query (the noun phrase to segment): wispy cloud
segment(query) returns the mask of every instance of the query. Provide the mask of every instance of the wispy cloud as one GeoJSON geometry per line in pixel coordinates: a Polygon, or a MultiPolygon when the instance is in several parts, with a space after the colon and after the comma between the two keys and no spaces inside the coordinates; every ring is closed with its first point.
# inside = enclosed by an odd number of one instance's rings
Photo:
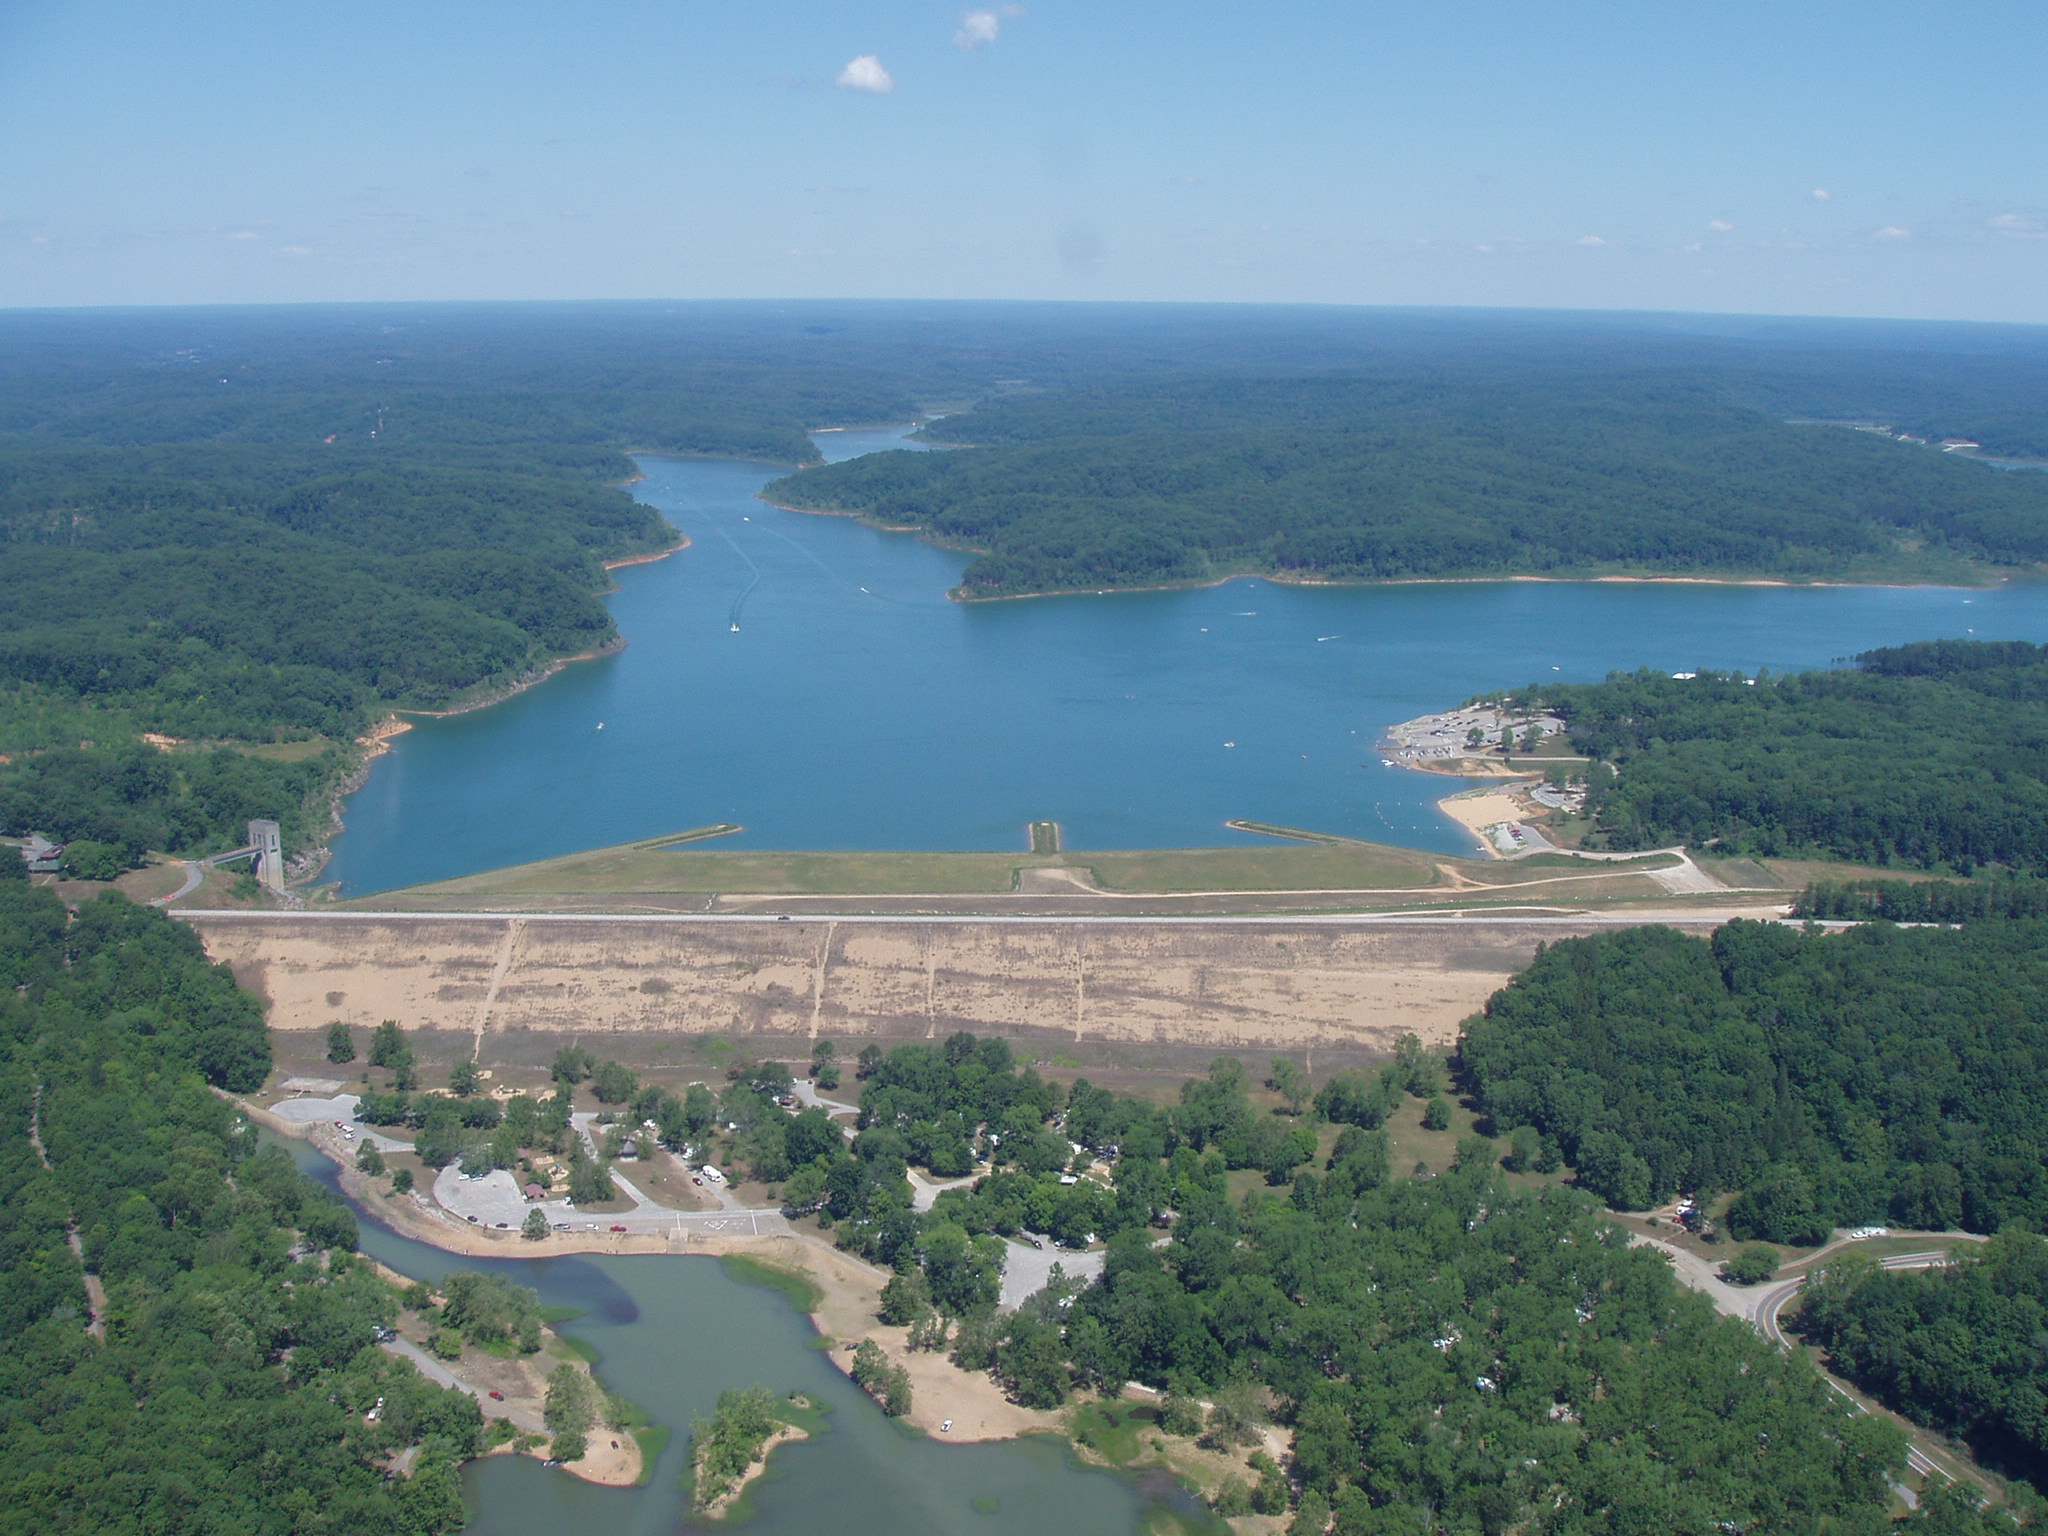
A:
{"type": "Polygon", "coordinates": [[[1603,237],[1588,234],[1579,238],[1576,243],[1581,246],[1590,247],[1606,246],[1607,242],[1603,237]]]}
{"type": "Polygon", "coordinates": [[[847,64],[837,78],[837,84],[842,87],[874,94],[890,94],[896,82],[875,54],[857,56],[847,64]]]}
{"type": "Polygon", "coordinates": [[[1912,230],[1897,226],[1886,226],[1875,231],[1872,236],[1874,240],[1884,243],[1898,243],[1912,239],[1912,230]]]}
{"type": "Polygon", "coordinates": [[[1996,215],[1988,221],[1988,227],[1998,233],[2011,237],[2033,239],[2048,238],[2048,226],[2039,220],[2013,213],[1996,215]]]}
{"type": "Polygon", "coordinates": [[[1735,227],[1733,223],[1720,219],[1716,219],[1710,222],[1708,229],[1718,233],[1725,233],[1733,231],[1735,227]]]}
{"type": "Polygon", "coordinates": [[[969,11],[964,14],[953,38],[955,45],[970,51],[978,51],[996,40],[1006,19],[1020,18],[1028,14],[1023,6],[1011,4],[995,9],[982,9],[969,11]]]}
{"type": "Polygon", "coordinates": [[[1832,197],[1831,192],[1823,188],[1814,188],[1809,195],[1813,201],[1824,203],[1830,201],[1832,197]]]}

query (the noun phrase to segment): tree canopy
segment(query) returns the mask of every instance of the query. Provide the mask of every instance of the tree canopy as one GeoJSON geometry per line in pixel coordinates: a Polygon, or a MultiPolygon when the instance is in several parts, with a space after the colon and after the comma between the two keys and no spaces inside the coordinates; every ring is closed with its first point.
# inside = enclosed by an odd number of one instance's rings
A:
{"type": "Polygon", "coordinates": [[[1745,1191],[1728,1215],[1737,1236],[1813,1243],[1833,1225],[1885,1222],[1925,1229],[1995,1231],[2009,1221],[2048,1221],[2048,1119],[2048,922],[1992,920],[1956,929],[1873,925],[1822,933],[1738,920],[1703,940],[1657,926],[1563,941],[1550,946],[1464,1027],[1458,1058],[1481,1107],[1501,1130],[1527,1125],[1557,1142],[1583,1185],[1620,1208],[1641,1209],[1681,1191],[1745,1191]]]}
{"type": "Polygon", "coordinates": [[[2048,483],[1873,435],[1785,423],[1726,377],[1588,369],[1575,374],[1471,367],[1404,377],[1179,378],[997,400],[938,422],[929,435],[969,447],[949,453],[888,452],[802,472],[771,485],[768,499],[805,509],[848,512],[978,550],[958,589],[967,597],[1200,581],[1241,573],[1347,580],[1629,572],[1753,574],[1806,578],[1956,573],[1968,562],[2027,567],[2048,560],[2048,483]]]}
{"type": "Polygon", "coordinates": [[[1877,650],[1858,657],[1855,669],[1753,677],[1708,672],[1679,678],[1651,671],[1612,675],[1604,684],[1539,686],[1511,696],[1513,706],[1555,710],[1566,720],[1573,747],[1615,770],[1592,775],[1589,806],[1597,821],[1597,842],[1624,850],[1684,842],[1764,855],[1828,854],[1842,859],[1967,872],[2000,865],[2032,875],[2048,874],[2048,649],[2025,642],[1934,641],[1877,650]]]}
{"type": "Polygon", "coordinates": [[[393,1291],[353,1257],[355,1219],[278,1149],[258,1150],[254,1130],[208,1085],[243,1091],[261,1084],[270,1059],[259,1006],[173,922],[110,894],[68,917],[52,893],[0,877],[0,945],[9,984],[0,994],[0,1300],[9,1347],[0,1354],[0,1503],[12,1528],[53,1533],[276,1533],[375,1529],[424,1536],[458,1530],[465,1519],[455,1464],[481,1446],[481,1416],[470,1397],[436,1387],[374,1346],[374,1330],[397,1314],[393,1291]],[[414,1444],[422,1448],[410,1478],[387,1480],[389,1459],[414,1444]],[[105,1312],[94,1320],[83,1271],[104,1283],[105,1312]]]}

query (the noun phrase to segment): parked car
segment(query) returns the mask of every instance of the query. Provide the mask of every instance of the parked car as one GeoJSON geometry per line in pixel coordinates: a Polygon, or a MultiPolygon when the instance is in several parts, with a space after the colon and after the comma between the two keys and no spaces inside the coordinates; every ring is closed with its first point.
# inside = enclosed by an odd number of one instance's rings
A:
{"type": "Polygon", "coordinates": [[[610,1231],[614,1233],[625,1233],[628,1229],[622,1224],[615,1224],[610,1227],[610,1231]]]}
{"type": "Polygon", "coordinates": [[[492,1390],[487,1394],[492,1400],[501,1402],[505,1400],[503,1392],[496,1390],[492,1390]]]}

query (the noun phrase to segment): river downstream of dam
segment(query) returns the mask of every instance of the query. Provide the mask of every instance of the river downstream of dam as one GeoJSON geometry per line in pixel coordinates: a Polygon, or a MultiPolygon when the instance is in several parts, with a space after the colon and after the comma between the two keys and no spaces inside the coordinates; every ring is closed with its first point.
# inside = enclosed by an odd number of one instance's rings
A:
{"type": "MultiPolygon", "coordinates": [[[[1464,582],[1310,587],[1249,578],[1205,588],[960,604],[947,598],[967,556],[845,519],[781,511],[756,496],[780,472],[762,464],[646,457],[636,492],[692,540],[672,558],[620,570],[612,604],[627,650],[574,665],[511,700],[463,715],[416,721],[349,800],[327,877],[355,896],[723,822],[746,828],[718,846],[793,849],[1021,849],[1029,821],[1058,821],[1070,849],[1206,846],[1256,841],[1224,825],[1239,818],[1454,854],[1473,852],[1472,838],[1435,808],[1452,783],[1384,764],[1377,742],[1387,725],[1533,680],[1594,681],[1617,669],[1819,668],[1876,646],[1937,637],[2048,639],[2048,585],[2018,582],[1977,590],[1634,582],[1464,582]]],[[[909,446],[902,428],[818,434],[829,459],[909,446]]]]}
{"type": "MultiPolygon", "coordinates": [[[[751,1491],[745,1529],[754,1536],[1092,1536],[1136,1536],[1151,1509],[1172,1516],[1171,1527],[1186,1532],[1212,1528],[1203,1506],[1168,1482],[1143,1484],[1079,1465],[1063,1442],[1050,1436],[976,1445],[941,1445],[889,1419],[826,1358],[808,1322],[781,1292],[738,1280],[716,1261],[700,1255],[483,1259],[454,1255],[395,1233],[350,1201],[361,1217],[361,1251],[409,1277],[433,1283],[455,1270],[483,1270],[535,1289],[546,1307],[578,1309],[580,1316],[556,1327],[597,1352],[603,1384],[631,1399],[671,1432],[665,1448],[639,1489],[599,1488],[522,1456],[494,1456],[469,1464],[463,1480],[472,1517],[464,1536],[661,1536],[695,1527],[684,1486],[692,1417],[710,1417],[720,1391],[760,1383],[779,1393],[799,1391],[829,1411],[820,1434],[776,1452],[767,1481],[751,1491]]],[[[306,1141],[279,1139],[302,1169],[340,1195],[336,1167],[306,1141]]]]}

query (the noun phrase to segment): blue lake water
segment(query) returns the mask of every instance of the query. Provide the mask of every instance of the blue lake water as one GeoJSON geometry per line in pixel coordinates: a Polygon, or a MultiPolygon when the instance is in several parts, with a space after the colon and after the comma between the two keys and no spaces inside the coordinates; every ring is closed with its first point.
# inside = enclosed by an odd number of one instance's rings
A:
{"type": "MultiPolygon", "coordinates": [[[[1023,849],[1030,820],[1059,820],[1070,848],[1169,847],[1252,841],[1224,827],[1240,817],[1447,852],[1471,851],[1469,836],[1436,811],[1443,778],[1383,767],[1375,745],[1386,725],[1536,679],[1596,680],[1616,669],[1810,669],[1879,645],[1934,637],[2048,638],[2048,585],[2014,584],[1984,590],[1505,582],[1309,588],[1248,579],[1205,589],[958,605],[945,596],[968,558],[843,519],[778,511],[755,496],[778,471],[752,463],[646,458],[636,492],[690,537],[692,547],[662,562],[621,570],[612,606],[629,647],[616,657],[576,665],[503,705],[420,725],[399,739],[350,802],[328,877],[358,895],[726,821],[747,829],[721,846],[799,849],[1023,849]]],[[[817,439],[833,460],[902,445],[899,432],[839,432],[817,439]]]]}

